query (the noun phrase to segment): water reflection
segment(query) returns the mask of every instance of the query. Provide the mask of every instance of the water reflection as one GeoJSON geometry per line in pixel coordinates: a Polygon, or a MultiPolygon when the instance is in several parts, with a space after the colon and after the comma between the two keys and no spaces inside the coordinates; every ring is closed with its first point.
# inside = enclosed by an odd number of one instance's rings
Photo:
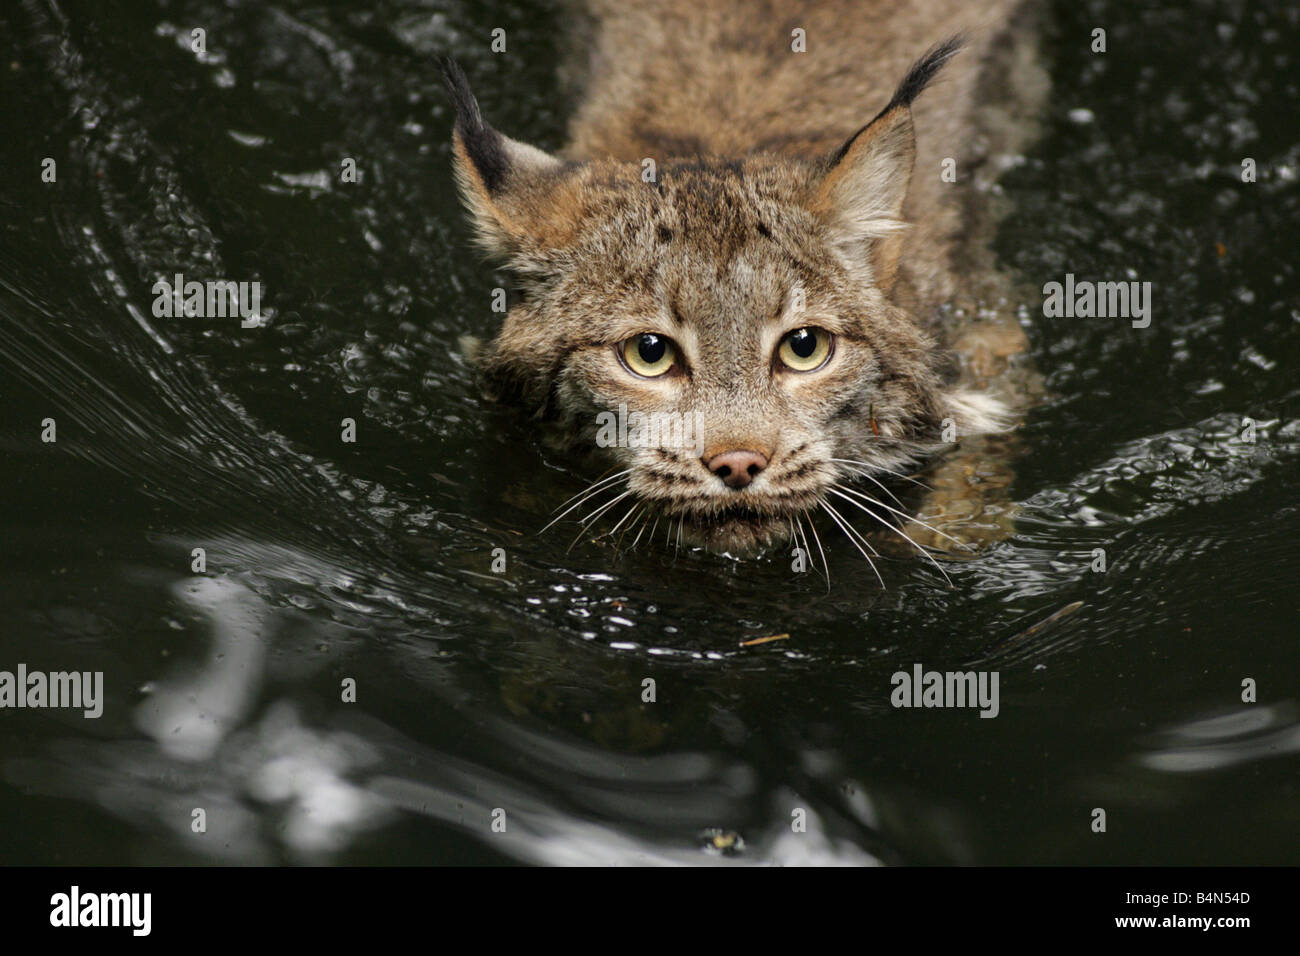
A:
{"type": "Polygon", "coordinates": [[[1136,755],[1135,759],[1145,768],[1168,773],[1186,774],[1219,770],[1244,763],[1284,758],[1300,752],[1300,708],[1293,699],[1273,704],[1253,704],[1240,711],[1215,716],[1198,718],[1164,729],[1148,740],[1149,751],[1136,755]]]}
{"type": "Polygon", "coordinates": [[[191,673],[169,675],[156,684],[147,685],[148,698],[135,710],[135,725],[155,740],[165,755],[184,761],[210,760],[232,730],[243,721],[255,699],[261,680],[268,638],[262,604],[250,591],[224,578],[196,578],[175,587],[176,592],[196,611],[203,612],[212,624],[206,660],[191,673]]]}
{"type": "MultiPolygon", "coordinates": [[[[1293,772],[1300,716],[1292,699],[1219,712],[1244,652],[1227,637],[1251,631],[1250,668],[1294,673],[1296,386],[1287,361],[1300,341],[1293,248],[1295,135],[1278,123],[1240,124],[1262,107],[1294,112],[1293,54],[1266,23],[1276,4],[1229,5],[1247,40],[1213,44],[1231,87],[1187,72],[1209,30],[1173,36],[1138,60],[1055,51],[1067,108],[1087,106],[1094,122],[1059,126],[999,182],[1018,208],[1004,235],[1004,257],[1031,281],[1068,272],[1150,276],[1162,297],[1149,335],[1097,324],[1037,322],[1032,295],[1024,308],[1053,395],[1027,422],[1014,537],[941,576],[913,556],[884,562],[884,592],[848,546],[832,551],[833,586],[793,579],[784,561],[723,562],[664,548],[625,556],[537,531],[582,479],[534,441],[529,425],[486,403],[453,345],[463,332],[488,332],[490,278],[466,251],[447,158],[447,108],[428,57],[510,18],[511,43],[530,57],[473,63],[502,126],[541,140],[560,133],[548,10],[485,4],[187,4],[221,46],[196,61],[170,8],[72,0],[0,10],[0,59],[16,76],[0,103],[12,129],[41,130],[63,115],[59,187],[11,177],[0,239],[0,378],[5,388],[2,477],[22,502],[6,511],[4,537],[19,555],[0,581],[6,609],[35,606],[5,640],[104,656],[117,694],[104,721],[77,737],[61,722],[0,722],[1,769],[32,823],[31,860],[63,852],[68,799],[130,826],[105,829],[101,858],[224,861],[433,862],[459,849],[462,859],[616,863],[1043,862],[1068,841],[1081,793],[1157,812],[1207,799],[1219,768],[1293,772]],[[913,662],[1001,668],[1006,705],[996,722],[901,717],[887,706],[888,673],[913,662]],[[218,323],[152,318],[147,292],[156,277],[178,271],[265,280],[279,315],[255,337],[218,323]],[[1247,187],[1205,159],[1207,144],[1227,142],[1258,157],[1261,180],[1247,187]],[[359,157],[359,183],[322,189],[341,155],[359,157]],[[194,545],[207,546],[210,574],[173,584],[194,545]],[[700,835],[736,833],[745,849],[715,857],[700,835]],[[59,446],[35,446],[31,424],[57,415],[59,446]],[[636,692],[646,675],[660,679],[661,700],[647,707],[636,692]],[[362,704],[340,703],[338,680],[359,677],[362,704]],[[153,645],[140,639],[174,615],[185,621],[153,645]],[[356,418],[362,441],[342,447],[338,422],[356,418]],[[508,573],[490,572],[495,547],[508,551],[508,573]],[[180,640],[186,664],[157,663],[180,640]],[[747,648],[741,641],[781,633],[789,640],[747,648]],[[1090,569],[1100,547],[1110,570],[1090,569]]],[[[1283,787],[1235,788],[1225,861],[1295,844],[1283,787]]],[[[1093,0],[1056,6],[1068,37],[1102,21],[1137,44],[1147,12],[1093,0]]],[[[1110,842],[1106,862],[1147,862],[1186,843],[1174,822],[1164,845],[1110,842]]],[[[31,137],[0,141],[4,168],[30,168],[31,137]]]]}
{"type": "Polygon", "coordinates": [[[774,795],[775,805],[801,807],[797,833],[776,814],[766,832],[750,833],[745,852],[730,856],[705,854],[694,836],[707,824],[745,817],[745,804],[760,796],[754,771],[740,762],[691,752],[651,757],[625,756],[493,718],[475,720],[478,735],[498,751],[505,747],[528,773],[506,774],[459,755],[424,746],[373,717],[342,709],[323,723],[310,721],[290,698],[259,699],[259,690],[275,676],[266,651],[277,642],[284,618],[252,591],[230,578],[195,578],[172,587],[178,598],[199,614],[208,645],[196,665],[179,665],[146,686],[133,720],[149,741],[52,741],[45,756],[5,761],[5,777],[44,794],[90,801],[146,832],[166,833],[200,858],[246,863],[292,860],[315,863],[338,857],[404,813],[428,819],[475,837],[505,857],[546,864],[663,865],[694,863],[869,865],[879,861],[850,840],[827,833],[817,809],[792,792],[774,795]],[[562,809],[555,800],[558,792],[583,809],[582,816],[562,809]],[[639,818],[646,836],[618,821],[639,818]]]}

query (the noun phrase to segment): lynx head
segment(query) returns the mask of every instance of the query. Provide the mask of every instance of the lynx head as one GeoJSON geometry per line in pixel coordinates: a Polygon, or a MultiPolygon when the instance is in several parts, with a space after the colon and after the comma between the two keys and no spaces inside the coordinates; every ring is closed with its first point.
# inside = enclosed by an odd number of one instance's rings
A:
{"type": "Polygon", "coordinates": [[[801,515],[821,507],[835,484],[850,477],[882,477],[939,445],[942,420],[952,418],[963,435],[992,426],[996,405],[945,385],[941,349],[892,298],[906,228],[901,218],[915,151],[910,103],[960,45],[952,40],[918,60],[879,115],[819,162],[769,155],[664,162],[648,177],[646,164],[606,160],[567,162],[505,136],[486,124],[459,68],[447,60],[443,68],[458,111],[453,143],[456,175],[481,246],[515,275],[521,296],[480,357],[493,386],[556,421],[572,444],[596,449],[617,470],[587,503],[595,515],[607,488],[627,526],[664,517],[694,543],[740,555],[789,538],[801,515]]]}

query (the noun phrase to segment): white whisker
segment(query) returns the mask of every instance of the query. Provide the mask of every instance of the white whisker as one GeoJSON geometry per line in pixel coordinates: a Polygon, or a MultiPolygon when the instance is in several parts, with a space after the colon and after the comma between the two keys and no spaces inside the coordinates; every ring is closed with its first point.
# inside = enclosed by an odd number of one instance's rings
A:
{"type": "MultiPolygon", "coordinates": [[[[877,577],[883,590],[885,588],[885,584],[879,572],[871,558],[855,539],[852,529],[827,501],[820,501],[820,506],[831,516],[834,521],[846,535],[855,548],[862,554],[877,577]]],[[[864,543],[874,552],[874,548],[864,539],[864,543]]]]}
{"type": "MultiPolygon", "coordinates": [[[[914,522],[951,541],[958,546],[967,550],[973,550],[970,546],[946,533],[914,516],[894,508],[858,490],[835,483],[833,487],[854,495],[868,502],[879,506],[905,519],[914,522]]],[[[902,530],[886,523],[890,527],[901,532],[902,530]]]]}
{"type": "Polygon", "coordinates": [[[952,585],[951,579],[944,569],[938,563],[931,554],[908,535],[903,530],[892,525],[867,507],[844,494],[835,488],[829,488],[830,492],[837,495],[855,506],[891,530],[897,533],[906,540],[934,565],[944,577],[950,586],[952,585]]]}
{"type": "MultiPolygon", "coordinates": [[[[829,567],[825,554],[815,527],[815,521],[810,517],[808,528],[811,531],[818,548],[823,563],[823,567],[829,594],[831,586],[829,567]]],[[[800,522],[802,527],[802,518],[800,522]]]]}
{"type": "Polygon", "coordinates": [[[566,500],[558,506],[556,510],[561,508],[590,491],[597,489],[631,473],[631,469],[625,469],[614,474],[603,476],[566,500]]]}
{"type": "Polygon", "coordinates": [[[857,460],[833,458],[828,461],[859,466],[867,471],[858,471],[854,473],[866,476],[868,472],[879,471],[912,483],[928,491],[933,490],[930,486],[912,476],[907,475],[879,464],[874,464],[857,460]]]}
{"type": "Polygon", "coordinates": [[[569,499],[559,507],[563,507],[575,498],[581,498],[549,521],[537,534],[543,533],[571,512],[593,497],[606,490],[611,483],[630,473],[629,469],[598,481],[569,499]]]}
{"type": "MultiPolygon", "coordinates": [[[[639,502],[634,502],[627,512],[604,536],[608,536],[612,537],[624,523],[644,506],[639,502]]],[[[615,549],[617,550],[622,539],[621,536],[615,544],[615,549]]],[[[629,531],[631,526],[629,524],[629,531]]],[[[626,535],[627,531],[623,533],[626,535]]]]}
{"type": "Polygon", "coordinates": [[[590,526],[602,515],[621,501],[634,493],[630,489],[623,492],[611,501],[601,506],[586,517],[580,521],[581,528],[578,534],[573,540],[566,551],[571,549],[589,530],[590,526]]]}
{"type": "MultiPolygon", "coordinates": [[[[642,537],[646,531],[650,520],[651,511],[647,508],[642,517],[640,523],[640,528],[636,536],[631,545],[629,550],[635,551],[642,537]]],[[[653,529],[651,529],[651,536],[653,536],[653,529]]]]}
{"type": "Polygon", "coordinates": [[[850,474],[859,478],[864,478],[872,482],[889,496],[901,507],[905,507],[904,503],[898,496],[873,474],[863,469],[850,468],[845,470],[850,474]]]}

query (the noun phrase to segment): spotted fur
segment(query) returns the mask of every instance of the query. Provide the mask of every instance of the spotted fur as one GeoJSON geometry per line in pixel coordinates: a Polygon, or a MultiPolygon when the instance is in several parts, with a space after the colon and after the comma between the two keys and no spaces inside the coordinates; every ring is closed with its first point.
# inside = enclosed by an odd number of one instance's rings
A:
{"type": "Polygon", "coordinates": [[[598,0],[588,8],[583,95],[566,149],[554,156],[505,136],[487,124],[460,68],[446,60],[442,67],[457,110],[454,138],[455,173],[481,248],[516,275],[522,295],[479,358],[492,389],[552,422],[573,448],[595,449],[600,413],[618,409],[695,418],[704,428],[700,447],[613,448],[600,452],[626,474],[627,505],[681,522],[688,539],[718,550],[746,553],[786,539],[797,517],[819,506],[851,460],[882,474],[897,471],[942,447],[945,421],[963,437],[1004,427],[1006,408],[958,379],[956,360],[934,316],[960,283],[951,256],[961,222],[954,189],[940,180],[940,159],[978,160],[970,103],[991,30],[1010,8],[1004,0],[892,2],[833,0],[813,4],[598,0]],[[619,343],[646,331],[671,339],[682,358],[674,374],[648,379],[633,374],[618,357],[619,343]],[[818,372],[794,372],[773,359],[783,335],[802,327],[820,327],[834,335],[834,354],[818,372]],[[707,466],[714,455],[733,448],[759,452],[769,464],[744,488],[728,488],[707,466]],[[795,29],[805,30],[807,53],[790,49],[795,29]]]}

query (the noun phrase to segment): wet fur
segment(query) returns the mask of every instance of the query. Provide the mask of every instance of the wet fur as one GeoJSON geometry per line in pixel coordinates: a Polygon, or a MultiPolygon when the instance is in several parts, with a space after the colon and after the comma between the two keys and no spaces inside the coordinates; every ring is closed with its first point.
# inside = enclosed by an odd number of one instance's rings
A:
{"type": "MultiPolygon", "coordinates": [[[[602,2],[587,6],[566,76],[583,90],[566,149],[555,157],[504,136],[484,120],[462,71],[448,60],[443,67],[457,110],[454,144],[456,176],[481,248],[515,274],[521,293],[499,332],[477,355],[492,390],[549,420],[574,450],[594,449],[598,412],[617,409],[700,415],[707,439],[704,454],[663,447],[608,449],[609,462],[627,475],[607,488],[631,493],[615,501],[651,517],[680,521],[688,540],[741,554],[788,539],[799,517],[822,506],[835,484],[862,472],[884,479],[942,448],[945,419],[962,439],[1007,428],[1013,396],[993,394],[970,360],[987,344],[945,318],[943,307],[962,291],[963,192],[940,178],[941,159],[956,158],[960,181],[967,181],[995,144],[974,125],[977,79],[1013,6],[1005,2],[822,2],[805,5],[663,0],[629,4],[602,2]],[[679,342],[688,359],[683,374],[650,380],[631,375],[614,357],[616,343],[647,330],[679,342]],[[781,334],[811,324],[836,334],[836,353],[824,371],[804,374],[780,370],[771,359],[781,334]],[[713,453],[732,448],[761,450],[771,464],[748,489],[728,489],[703,465],[713,453]],[[791,30],[806,30],[808,53],[791,52],[791,30]],[[645,158],[656,163],[654,182],[642,178],[645,158]]],[[[1001,323],[996,345],[1002,360],[1024,349],[1018,327],[1001,323]]]]}

